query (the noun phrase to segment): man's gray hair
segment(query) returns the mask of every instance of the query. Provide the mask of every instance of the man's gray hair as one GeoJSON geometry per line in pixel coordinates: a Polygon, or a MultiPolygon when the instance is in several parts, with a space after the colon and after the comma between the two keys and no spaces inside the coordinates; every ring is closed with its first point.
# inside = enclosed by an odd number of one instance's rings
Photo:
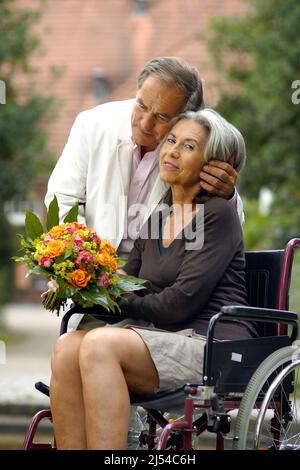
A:
{"type": "Polygon", "coordinates": [[[207,130],[208,134],[204,150],[204,160],[208,162],[213,159],[231,163],[233,167],[236,171],[240,171],[244,165],[246,160],[246,149],[244,139],[239,130],[226,120],[218,113],[212,109],[208,108],[205,108],[196,112],[189,111],[181,114],[173,119],[170,124],[170,128],[174,126],[179,120],[186,119],[197,122],[207,130]]]}
{"type": "Polygon", "coordinates": [[[201,80],[197,68],[189,64],[181,58],[173,57],[160,57],[155,59],[154,59],[147,64],[141,72],[138,78],[137,85],[138,90],[140,89],[145,81],[150,75],[154,75],[167,82],[168,84],[177,86],[183,93],[186,99],[185,104],[181,112],[185,112],[189,110],[196,111],[203,107],[203,89],[201,80]]]}

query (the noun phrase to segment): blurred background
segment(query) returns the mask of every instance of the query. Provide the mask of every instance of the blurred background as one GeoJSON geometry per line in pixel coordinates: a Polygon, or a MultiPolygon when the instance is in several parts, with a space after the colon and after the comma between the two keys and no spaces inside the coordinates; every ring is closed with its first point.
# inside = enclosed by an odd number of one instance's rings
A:
{"type": "MultiPolygon", "coordinates": [[[[40,307],[40,294],[46,283],[40,278],[25,278],[26,270],[21,264],[15,265],[10,259],[18,250],[17,234],[24,230],[25,209],[29,209],[43,217],[44,209],[43,200],[49,175],[62,150],[75,117],[79,112],[107,101],[134,98],[137,76],[145,63],[157,56],[177,55],[197,66],[203,79],[206,105],[215,108],[241,130],[247,142],[248,162],[238,180],[238,188],[244,203],[246,221],[244,227],[246,249],[282,248],[287,240],[300,235],[300,141],[300,4],[298,0],[118,0],[0,0],[0,290],[0,448],[19,448],[29,416],[46,401],[32,386],[37,379],[49,382],[51,348],[58,334],[59,319],[40,307]]],[[[296,258],[292,287],[291,308],[298,312],[299,300],[300,261],[296,258]]]]}

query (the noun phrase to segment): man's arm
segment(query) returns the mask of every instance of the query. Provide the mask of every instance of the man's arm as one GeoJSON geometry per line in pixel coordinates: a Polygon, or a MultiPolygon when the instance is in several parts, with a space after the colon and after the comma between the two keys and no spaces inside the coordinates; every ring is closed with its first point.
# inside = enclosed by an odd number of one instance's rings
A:
{"type": "Polygon", "coordinates": [[[61,222],[68,212],[77,201],[79,204],[79,215],[78,219],[81,223],[85,223],[85,212],[86,190],[87,168],[89,157],[88,145],[86,141],[86,137],[84,132],[83,117],[83,112],[77,118],[72,128],[67,142],[62,154],[57,163],[49,179],[47,193],[45,199],[45,204],[48,207],[55,194],[58,200],[60,219],[61,222]]]}

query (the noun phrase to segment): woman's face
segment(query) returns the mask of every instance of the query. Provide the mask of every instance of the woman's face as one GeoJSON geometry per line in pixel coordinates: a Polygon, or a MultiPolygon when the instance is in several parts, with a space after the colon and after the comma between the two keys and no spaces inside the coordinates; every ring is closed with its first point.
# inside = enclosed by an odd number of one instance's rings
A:
{"type": "Polygon", "coordinates": [[[164,143],[160,151],[160,175],[161,179],[171,185],[180,185],[184,187],[188,187],[192,186],[200,180],[200,172],[205,162],[203,157],[205,144],[207,137],[207,131],[199,123],[186,119],[182,119],[170,130],[164,143]]]}

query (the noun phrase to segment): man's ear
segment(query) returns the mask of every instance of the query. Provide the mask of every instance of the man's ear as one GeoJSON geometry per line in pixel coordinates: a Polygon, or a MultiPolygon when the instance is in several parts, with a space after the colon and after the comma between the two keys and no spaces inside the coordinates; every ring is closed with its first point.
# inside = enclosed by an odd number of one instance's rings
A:
{"type": "Polygon", "coordinates": [[[228,162],[233,168],[234,162],[234,157],[235,156],[231,155],[228,161],[228,162]]]}

